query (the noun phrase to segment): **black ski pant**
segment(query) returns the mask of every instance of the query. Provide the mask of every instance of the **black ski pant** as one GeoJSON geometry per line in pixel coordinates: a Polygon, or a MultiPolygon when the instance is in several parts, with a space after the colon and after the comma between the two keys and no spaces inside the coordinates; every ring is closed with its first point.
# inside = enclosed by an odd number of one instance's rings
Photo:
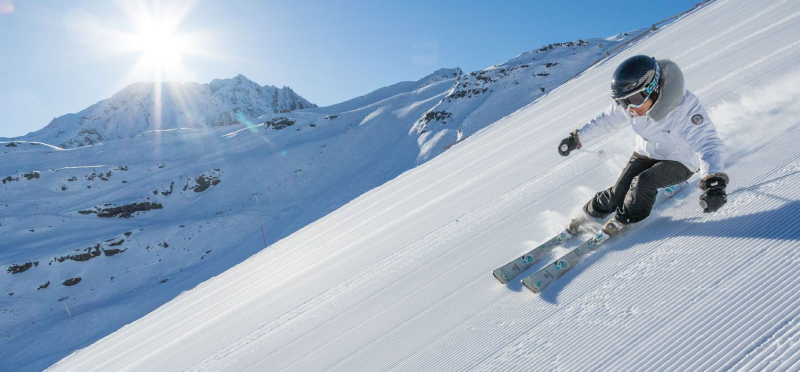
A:
{"type": "Polygon", "coordinates": [[[656,160],[634,153],[614,186],[598,193],[584,206],[584,210],[593,217],[604,218],[616,210],[616,218],[624,223],[633,223],[638,222],[648,217],[655,202],[658,189],[688,180],[694,173],[680,162],[667,160],[656,160]]]}

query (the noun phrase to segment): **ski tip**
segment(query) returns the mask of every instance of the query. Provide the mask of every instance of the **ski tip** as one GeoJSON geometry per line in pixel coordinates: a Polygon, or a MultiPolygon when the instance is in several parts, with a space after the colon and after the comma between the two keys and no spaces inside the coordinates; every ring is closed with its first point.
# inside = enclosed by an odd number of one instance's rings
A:
{"type": "Polygon", "coordinates": [[[526,277],[521,281],[526,288],[527,288],[534,293],[538,294],[541,293],[540,283],[542,283],[540,281],[534,282],[530,277],[526,277]]]}
{"type": "Polygon", "coordinates": [[[493,272],[494,277],[502,284],[507,284],[509,281],[505,273],[502,269],[495,269],[493,272]]]}

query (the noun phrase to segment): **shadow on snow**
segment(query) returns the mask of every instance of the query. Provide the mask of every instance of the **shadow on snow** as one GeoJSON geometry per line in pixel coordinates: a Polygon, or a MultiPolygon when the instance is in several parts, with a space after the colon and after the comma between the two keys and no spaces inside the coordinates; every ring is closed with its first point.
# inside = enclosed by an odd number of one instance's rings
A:
{"type": "MultiPolygon", "coordinates": [[[[775,209],[717,220],[708,221],[702,216],[680,219],[673,219],[669,217],[660,217],[649,222],[655,224],[650,228],[634,230],[623,240],[601,248],[553,283],[539,295],[543,300],[557,305],[557,296],[570,282],[593,264],[611,252],[625,250],[635,245],[683,236],[766,239],[781,240],[800,240],[800,200],[792,200],[765,192],[759,191],[759,187],[800,173],[796,171],[777,178],[731,192],[729,196],[745,191],[780,200],[785,203],[775,209]]],[[[521,290],[522,284],[514,280],[514,286],[508,286],[513,290],[521,290]]]]}

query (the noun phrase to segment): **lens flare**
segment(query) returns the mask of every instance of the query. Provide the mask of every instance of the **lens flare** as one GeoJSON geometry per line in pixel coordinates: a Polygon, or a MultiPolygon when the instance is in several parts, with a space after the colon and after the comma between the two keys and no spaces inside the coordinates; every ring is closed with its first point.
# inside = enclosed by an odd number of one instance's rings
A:
{"type": "MultiPolygon", "coordinates": [[[[87,53],[86,59],[100,59],[109,58],[118,59],[122,56],[134,57],[128,60],[131,65],[127,72],[121,75],[116,85],[121,88],[137,81],[150,81],[154,83],[152,95],[153,105],[153,114],[149,119],[154,130],[162,129],[162,99],[176,99],[183,112],[191,112],[197,109],[189,106],[179,83],[171,84],[167,81],[183,81],[196,78],[196,71],[189,66],[199,59],[224,60],[229,57],[214,52],[215,40],[219,39],[219,29],[190,29],[185,21],[199,0],[129,0],[114,2],[122,17],[104,17],[94,14],[90,8],[74,7],[63,16],[65,24],[74,37],[85,45],[87,53]]],[[[160,131],[154,137],[157,143],[160,139],[160,131]]],[[[0,0],[0,4],[10,4],[9,0],[0,0]]]]}
{"type": "Polygon", "coordinates": [[[120,3],[126,7],[122,9],[134,26],[134,33],[123,32],[119,41],[124,44],[126,49],[130,52],[141,54],[135,69],[151,69],[156,83],[175,78],[187,70],[182,64],[183,55],[197,53],[197,38],[181,30],[181,26],[184,19],[194,6],[194,2],[180,2],[140,1],[120,3]]]}
{"type": "Polygon", "coordinates": [[[12,2],[7,0],[0,0],[0,14],[9,14],[13,12],[14,10],[14,6],[12,2]]]}
{"type": "Polygon", "coordinates": [[[196,0],[172,1],[148,0],[119,2],[120,10],[124,13],[132,28],[124,29],[110,29],[103,33],[111,37],[107,38],[115,45],[108,49],[115,54],[138,54],[139,58],[123,79],[126,83],[144,74],[150,74],[154,83],[154,107],[153,124],[156,129],[162,128],[162,97],[167,94],[163,89],[170,89],[172,96],[176,96],[185,111],[192,109],[185,106],[185,100],[180,89],[171,89],[172,85],[163,83],[167,81],[183,80],[187,71],[191,70],[184,65],[184,57],[188,55],[209,55],[207,51],[202,50],[198,47],[202,32],[188,33],[182,27],[183,21],[196,4],[196,0]]]}

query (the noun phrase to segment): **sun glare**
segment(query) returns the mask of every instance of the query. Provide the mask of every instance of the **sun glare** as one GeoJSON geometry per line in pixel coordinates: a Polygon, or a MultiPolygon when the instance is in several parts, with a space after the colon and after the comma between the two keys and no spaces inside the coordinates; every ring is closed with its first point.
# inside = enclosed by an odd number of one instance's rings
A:
{"type": "Polygon", "coordinates": [[[181,37],[175,34],[173,29],[163,24],[152,24],[140,32],[135,39],[135,48],[141,51],[143,62],[152,67],[162,70],[167,70],[175,68],[179,66],[182,54],[185,52],[181,37]]]}
{"type": "MultiPolygon", "coordinates": [[[[186,106],[180,90],[161,84],[168,81],[186,81],[196,74],[190,66],[195,57],[215,57],[210,50],[199,48],[199,40],[204,40],[203,46],[207,48],[215,35],[203,30],[186,31],[182,24],[198,0],[128,0],[115,2],[126,18],[109,23],[85,10],[74,11],[66,20],[80,33],[76,34],[108,56],[133,55],[136,59],[125,76],[120,77],[119,85],[124,86],[137,81],[153,81],[153,125],[156,130],[162,128],[162,94],[164,89],[170,89],[171,97],[177,98],[179,105],[186,106]]],[[[189,111],[188,107],[183,107],[183,111],[189,111]]],[[[1,5],[8,0],[0,0],[1,5]]]]}
{"type": "Polygon", "coordinates": [[[184,19],[197,2],[193,0],[162,1],[158,0],[133,0],[119,3],[129,23],[133,27],[127,30],[119,30],[111,33],[116,36],[114,43],[120,52],[138,54],[138,60],[129,72],[125,80],[137,79],[144,74],[151,76],[153,81],[158,83],[170,80],[185,80],[191,68],[184,67],[185,60],[188,55],[207,55],[209,52],[198,50],[197,45],[198,33],[188,33],[181,27],[184,19]]]}
{"type": "Polygon", "coordinates": [[[13,12],[14,10],[14,6],[12,2],[10,0],[6,1],[0,0],[0,14],[9,14],[13,12]]]}
{"type": "MultiPolygon", "coordinates": [[[[200,59],[224,59],[228,57],[214,52],[214,42],[219,39],[217,31],[187,26],[185,21],[200,0],[120,0],[115,2],[121,16],[111,15],[104,17],[82,8],[76,8],[64,15],[64,21],[74,33],[74,37],[86,44],[91,57],[97,56],[115,58],[126,56],[135,58],[126,75],[120,77],[120,85],[126,85],[138,81],[152,81],[157,82],[190,80],[196,77],[197,71],[191,67],[200,59]]],[[[0,11],[4,11],[4,4],[11,4],[9,0],[0,0],[0,11]]]]}
{"type": "MultiPolygon", "coordinates": [[[[182,91],[172,84],[161,84],[169,81],[178,82],[196,79],[196,71],[192,65],[202,59],[223,60],[228,57],[213,52],[214,42],[218,37],[217,32],[209,29],[190,29],[183,23],[199,0],[120,0],[115,2],[123,17],[111,16],[104,18],[85,9],[77,8],[64,15],[64,21],[74,32],[74,36],[86,44],[87,48],[101,57],[118,58],[122,56],[134,57],[126,74],[120,76],[117,86],[124,87],[136,82],[153,82],[153,127],[160,130],[162,122],[162,93],[176,99],[184,112],[188,112],[182,91]]],[[[0,11],[14,10],[9,6],[3,9],[4,4],[10,4],[10,0],[0,0],[0,11]]]]}

